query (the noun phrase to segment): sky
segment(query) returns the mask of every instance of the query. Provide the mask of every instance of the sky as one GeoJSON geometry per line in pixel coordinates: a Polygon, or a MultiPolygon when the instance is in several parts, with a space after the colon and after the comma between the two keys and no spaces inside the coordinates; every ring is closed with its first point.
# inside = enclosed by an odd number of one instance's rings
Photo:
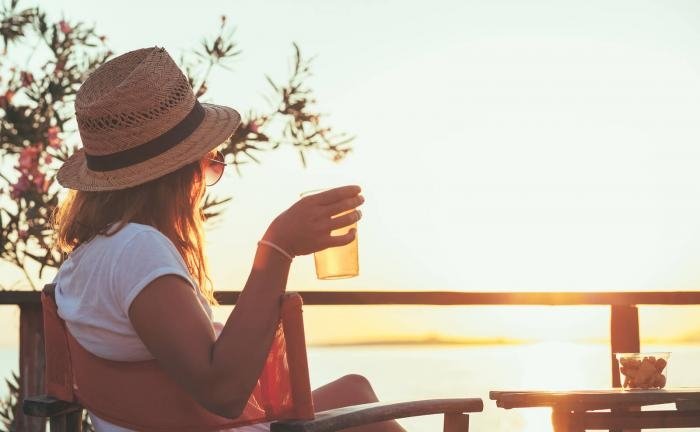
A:
{"type": "MultiPolygon", "coordinates": [[[[462,290],[466,291],[653,290],[697,290],[700,284],[700,122],[700,3],[693,1],[608,0],[578,1],[531,0],[339,1],[334,0],[276,1],[163,1],[106,3],[69,0],[42,3],[52,15],[94,23],[116,53],[153,45],[165,46],[174,56],[215,32],[223,13],[237,26],[236,37],[243,52],[230,72],[218,71],[212,76],[206,101],[232,106],[242,112],[266,110],[264,73],[280,80],[287,76],[293,40],[307,56],[314,56],[311,86],[330,125],[356,136],[353,153],[339,165],[313,154],[305,170],[292,148],[262,155],[262,165],[247,165],[239,178],[232,170],[216,187],[216,192],[234,199],[220,223],[209,231],[209,256],[216,289],[241,290],[248,276],[256,243],[271,220],[296,200],[301,191],[350,183],[361,184],[366,200],[359,228],[360,276],[348,280],[320,281],[315,278],[312,256],[297,258],[290,273],[289,290],[462,290]]],[[[486,338],[606,338],[608,313],[606,308],[380,307],[306,307],[307,331],[312,342],[431,336],[486,338]]],[[[642,337],[679,338],[700,334],[698,308],[642,308],[642,337]]],[[[0,280],[11,282],[21,276],[0,266],[0,280]]],[[[223,320],[230,309],[221,308],[216,315],[223,320]]]]}

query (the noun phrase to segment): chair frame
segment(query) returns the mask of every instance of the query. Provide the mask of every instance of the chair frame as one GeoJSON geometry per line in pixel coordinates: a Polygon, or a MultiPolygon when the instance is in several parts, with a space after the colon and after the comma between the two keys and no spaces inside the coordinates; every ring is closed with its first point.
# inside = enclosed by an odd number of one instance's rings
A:
{"type": "MultiPolygon", "coordinates": [[[[271,432],[334,432],[349,428],[390,420],[410,417],[440,414],[444,415],[443,432],[469,432],[469,414],[483,411],[483,401],[479,398],[456,398],[454,399],[437,399],[390,403],[391,402],[381,402],[349,406],[316,413],[315,420],[276,422],[271,425],[271,432]]],[[[45,395],[26,398],[23,403],[23,410],[26,415],[49,418],[51,432],[82,432],[83,407],[79,404],[64,401],[45,395]]]]}
{"type": "MultiPolygon", "coordinates": [[[[453,399],[435,399],[404,402],[380,402],[343,407],[315,413],[313,420],[284,421],[272,423],[270,432],[334,432],[352,427],[409,417],[440,414],[444,415],[443,432],[469,432],[469,413],[482,412],[484,402],[479,398],[455,398],[453,399]]],[[[29,416],[49,418],[50,432],[82,432],[83,407],[79,403],[66,401],[48,395],[29,396],[23,400],[23,413],[29,416]]],[[[285,295],[298,295],[289,292],[285,295]]]]}

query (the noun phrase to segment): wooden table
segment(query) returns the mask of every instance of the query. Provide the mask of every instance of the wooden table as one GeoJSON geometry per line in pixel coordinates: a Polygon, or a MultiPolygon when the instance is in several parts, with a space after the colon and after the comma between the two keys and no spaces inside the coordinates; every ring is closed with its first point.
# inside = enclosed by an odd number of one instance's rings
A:
{"type": "Polygon", "coordinates": [[[638,390],[626,391],[617,388],[598,390],[545,391],[541,390],[490,391],[490,399],[495,400],[498,407],[507,409],[537,407],[552,407],[552,421],[555,431],[577,432],[591,430],[653,429],[666,428],[700,428],[700,388],[673,388],[658,390],[638,390]],[[669,410],[639,411],[639,407],[643,406],[664,404],[675,403],[676,409],[669,410]]]}

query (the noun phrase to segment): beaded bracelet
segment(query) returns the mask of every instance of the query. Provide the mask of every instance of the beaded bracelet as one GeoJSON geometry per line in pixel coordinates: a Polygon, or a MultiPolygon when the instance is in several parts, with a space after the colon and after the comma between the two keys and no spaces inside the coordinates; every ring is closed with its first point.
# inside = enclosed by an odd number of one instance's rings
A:
{"type": "Polygon", "coordinates": [[[279,252],[289,259],[291,261],[293,261],[293,257],[287,252],[279,246],[269,241],[265,240],[260,240],[257,245],[263,244],[271,247],[279,252]]]}

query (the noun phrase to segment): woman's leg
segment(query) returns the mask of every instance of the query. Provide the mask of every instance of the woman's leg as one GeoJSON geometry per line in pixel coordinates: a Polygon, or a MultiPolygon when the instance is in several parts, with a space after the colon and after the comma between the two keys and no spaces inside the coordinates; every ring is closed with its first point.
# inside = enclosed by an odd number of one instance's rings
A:
{"type": "MultiPolygon", "coordinates": [[[[377,397],[369,382],[364,376],[356,374],[349,374],[316,389],[312,393],[315,411],[321,411],[348,406],[374,402],[378,401],[377,397]]],[[[379,423],[357,427],[344,430],[350,432],[406,432],[396,421],[386,421],[379,423]]]]}

